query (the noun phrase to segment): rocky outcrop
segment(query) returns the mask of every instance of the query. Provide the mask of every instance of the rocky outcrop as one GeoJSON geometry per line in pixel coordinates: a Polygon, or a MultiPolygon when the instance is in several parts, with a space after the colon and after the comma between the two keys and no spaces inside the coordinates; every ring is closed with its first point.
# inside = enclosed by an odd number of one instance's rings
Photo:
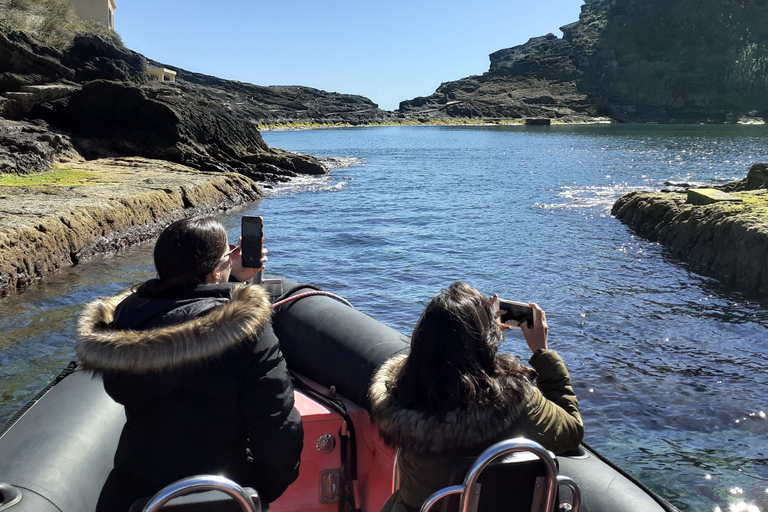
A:
{"type": "Polygon", "coordinates": [[[552,34],[531,39],[525,44],[490,54],[490,71],[479,76],[473,76],[453,82],[443,83],[430,97],[421,97],[400,103],[398,113],[406,118],[413,117],[421,119],[458,118],[508,119],[531,118],[554,118],[577,119],[595,116],[597,111],[589,102],[586,95],[578,90],[576,80],[581,74],[574,64],[574,56],[570,44],[552,34]]]}
{"type": "Polygon", "coordinates": [[[197,172],[190,168],[162,161],[137,158],[119,158],[89,161],[71,162],[63,168],[83,174],[82,182],[63,186],[0,186],[0,294],[10,293],[60,269],[98,254],[116,251],[133,244],[153,238],[171,221],[190,215],[215,213],[260,199],[263,191],[252,180],[237,174],[213,174],[197,172]]]}
{"type": "Polygon", "coordinates": [[[433,95],[402,102],[398,112],[404,116],[434,118],[470,117],[484,119],[539,117],[577,119],[586,116],[607,116],[619,121],[735,122],[743,118],[768,118],[768,1],[729,0],[586,0],[578,21],[562,27],[563,40],[550,35],[532,39],[525,44],[490,54],[491,64],[488,73],[442,84],[433,95]]]}
{"type": "Polygon", "coordinates": [[[768,112],[766,72],[768,68],[768,48],[765,44],[768,33],[768,3],[764,0],[747,2],[732,0],[684,0],[673,2],[662,0],[601,0],[586,2],[577,23],[563,27],[564,37],[573,46],[577,67],[584,73],[579,88],[592,96],[602,112],[615,118],[629,121],[666,120],[728,122],[743,116],[764,117],[768,112]]]}
{"type": "Polygon", "coordinates": [[[766,184],[768,164],[755,164],[745,179],[720,187],[739,198],[742,202],[718,202],[706,205],[688,204],[686,193],[674,192],[661,193],[635,192],[622,196],[613,206],[612,214],[642,236],[665,245],[677,256],[703,273],[717,278],[744,291],[768,297],[768,188],[766,184]]]}
{"type": "MultiPolygon", "coordinates": [[[[259,123],[288,121],[343,122],[357,124],[383,118],[384,113],[366,98],[325,92],[303,87],[268,88],[218,79],[180,70],[175,83],[150,82],[146,76],[147,60],[144,56],[116,45],[107,37],[91,34],[77,34],[71,48],[64,51],[49,47],[18,31],[12,31],[0,23],[0,124],[33,119],[39,128],[50,132],[50,137],[65,137],[79,154],[89,159],[116,156],[138,156],[171,161],[206,171],[239,173],[259,181],[284,181],[300,174],[324,174],[330,166],[321,160],[268,147],[257,128],[259,123]]],[[[31,172],[44,168],[45,161],[17,160],[16,166],[5,165],[6,171],[31,172]]],[[[7,150],[0,150],[0,161],[12,159],[7,150]]],[[[12,128],[0,128],[7,138],[12,128]]]]}
{"type": "Polygon", "coordinates": [[[183,83],[203,89],[226,91],[229,95],[226,100],[228,107],[245,109],[250,117],[262,124],[288,124],[292,123],[337,124],[361,125],[393,120],[391,113],[378,108],[377,104],[362,96],[329,92],[303,86],[260,86],[248,83],[225,80],[211,76],[192,72],[166,64],[151,61],[152,65],[173,70],[183,83]]]}
{"type": "Polygon", "coordinates": [[[4,173],[15,174],[25,174],[35,170],[48,169],[57,161],[67,161],[71,159],[78,159],[79,155],[75,149],[69,137],[51,132],[45,126],[28,122],[0,121],[0,176],[4,173]]]}
{"type": "Polygon", "coordinates": [[[14,187],[0,179],[0,293],[9,293],[84,258],[152,238],[171,221],[184,216],[216,212],[262,198],[261,190],[254,181],[284,181],[300,174],[313,175],[329,172],[329,162],[267,146],[257,124],[290,120],[360,124],[383,115],[376,105],[364,98],[298,87],[266,88],[217,79],[180,70],[175,84],[152,82],[146,77],[147,58],[113,43],[111,39],[93,34],[79,34],[67,50],[52,48],[23,33],[9,29],[0,23],[0,177],[14,175],[14,187]],[[66,185],[46,184],[32,175],[52,169],[66,180],[66,185]]]}

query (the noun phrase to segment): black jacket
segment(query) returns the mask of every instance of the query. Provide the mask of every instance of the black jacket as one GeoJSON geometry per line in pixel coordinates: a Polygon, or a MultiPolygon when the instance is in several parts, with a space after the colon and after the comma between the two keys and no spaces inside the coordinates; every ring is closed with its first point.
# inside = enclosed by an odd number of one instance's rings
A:
{"type": "Polygon", "coordinates": [[[107,394],[125,407],[126,421],[115,456],[114,468],[101,495],[98,510],[126,511],[134,499],[151,495],[174,480],[198,474],[221,474],[244,486],[254,487],[266,503],[274,500],[296,479],[303,441],[301,419],[294,407],[293,391],[288,370],[270,323],[272,306],[262,287],[226,283],[189,286],[144,297],[135,292],[92,302],[80,320],[77,354],[86,369],[102,376],[107,394]]]}

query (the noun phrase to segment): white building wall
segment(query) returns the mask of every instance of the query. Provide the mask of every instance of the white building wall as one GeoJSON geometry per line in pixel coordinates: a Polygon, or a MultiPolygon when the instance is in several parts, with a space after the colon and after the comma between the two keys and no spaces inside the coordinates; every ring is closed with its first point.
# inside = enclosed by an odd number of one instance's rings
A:
{"type": "Polygon", "coordinates": [[[115,30],[115,10],[117,7],[114,0],[69,0],[73,5],[78,16],[85,20],[93,20],[101,23],[115,30]]]}

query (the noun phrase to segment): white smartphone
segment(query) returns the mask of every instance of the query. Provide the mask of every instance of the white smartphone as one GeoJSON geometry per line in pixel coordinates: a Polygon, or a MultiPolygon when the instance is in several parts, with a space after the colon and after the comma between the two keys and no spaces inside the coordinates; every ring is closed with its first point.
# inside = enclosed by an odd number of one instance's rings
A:
{"type": "Polygon", "coordinates": [[[527,304],[519,302],[503,299],[499,299],[500,322],[515,328],[520,328],[524,321],[527,323],[528,328],[533,328],[534,322],[533,308],[527,304]]]}

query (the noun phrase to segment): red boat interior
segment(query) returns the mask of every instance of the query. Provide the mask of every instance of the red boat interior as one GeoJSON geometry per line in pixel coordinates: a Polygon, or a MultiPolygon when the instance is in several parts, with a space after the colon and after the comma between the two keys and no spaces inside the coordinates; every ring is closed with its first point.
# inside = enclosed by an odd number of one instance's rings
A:
{"type": "Polygon", "coordinates": [[[304,444],[299,477],[278,500],[270,505],[270,512],[334,512],[350,508],[368,511],[378,511],[393,491],[394,450],[386,446],[379,436],[376,428],[371,422],[367,411],[350,402],[337,397],[335,401],[343,403],[347,418],[332,406],[325,405],[315,397],[311,390],[319,391],[322,395],[333,397],[334,392],[304,379],[311,389],[295,391],[296,406],[302,416],[304,428],[304,444]]]}

